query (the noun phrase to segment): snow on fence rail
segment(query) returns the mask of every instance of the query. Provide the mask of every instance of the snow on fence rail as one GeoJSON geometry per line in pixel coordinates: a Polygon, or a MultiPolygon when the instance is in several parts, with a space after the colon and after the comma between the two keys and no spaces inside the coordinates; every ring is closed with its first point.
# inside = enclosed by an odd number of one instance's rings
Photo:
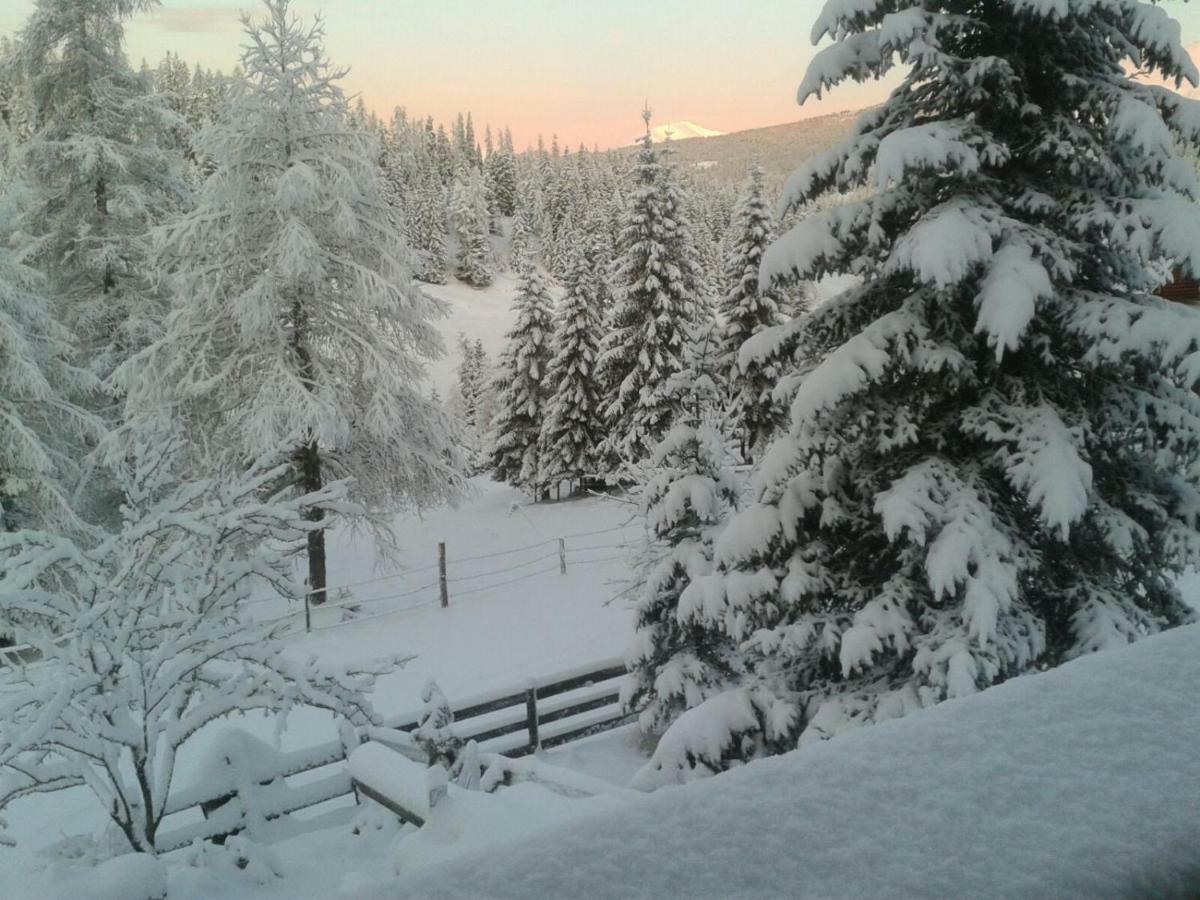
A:
{"type": "MultiPolygon", "coordinates": [[[[349,750],[340,739],[290,752],[279,752],[246,734],[238,733],[236,740],[221,742],[202,769],[202,776],[194,786],[169,795],[164,816],[192,819],[160,834],[155,846],[161,852],[184,848],[196,840],[219,840],[245,830],[254,838],[268,821],[350,795],[354,790],[345,765],[349,750]]],[[[518,757],[625,724],[630,718],[620,704],[620,688],[627,671],[620,658],[612,658],[530,681],[525,686],[509,686],[468,697],[454,704],[455,730],[463,740],[475,740],[482,753],[518,757]]],[[[404,751],[412,751],[408,733],[417,726],[419,714],[416,710],[389,717],[384,727],[367,729],[364,738],[404,751]]]]}

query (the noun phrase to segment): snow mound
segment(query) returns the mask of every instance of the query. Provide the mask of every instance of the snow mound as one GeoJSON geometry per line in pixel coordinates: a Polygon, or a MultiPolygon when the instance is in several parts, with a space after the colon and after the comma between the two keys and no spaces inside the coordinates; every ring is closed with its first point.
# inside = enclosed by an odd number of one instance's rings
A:
{"type": "Polygon", "coordinates": [[[131,853],[107,861],[98,866],[89,882],[88,895],[98,900],[164,900],[168,894],[168,886],[166,868],[161,860],[149,854],[131,853]]]}
{"type": "Polygon", "coordinates": [[[1130,646],[1082,658],[1045,674],[1025,676],[974,696],[861,730],[701,782],[663,790],[611,813],[595,814],[523,846],[509,843],[431,868],[403,884],[403,895],[426,897],[831,897],[1196,896],[1200,887],[1200,754],[1196,753],[1200,719],[1194,688],[1200,673],[1200,627],[1191,625],[1130,646]]]}
{"type": "MultiPolygon", "coordinates": [[[[396,873],[406,879],[416,870],[437,862],[453,859],[538,834],[561,833],[563,824],[592,810],[606,810],[622,806],[623,801],[610,796],[568,799],[535,784],[518,784],[494,794],[463,790],[451,786],[447,796],[432,812],[424,827],[415,831],[405,830],[396,841],[393,859],[396,873]]],[[[539,837],[529,846],[536,846],[546,838],[539,837]]],[[[487,896],[489,891],[481,891],[477,896],[487,896]]]]}

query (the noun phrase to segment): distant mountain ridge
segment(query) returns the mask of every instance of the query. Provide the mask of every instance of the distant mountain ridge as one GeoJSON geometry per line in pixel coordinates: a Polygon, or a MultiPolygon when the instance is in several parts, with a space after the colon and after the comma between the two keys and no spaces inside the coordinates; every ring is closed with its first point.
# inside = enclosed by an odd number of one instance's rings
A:
{"type": "Polygon", "coordinates": [[[849,135],[861,111],[853,111],[818,116],[791,123],[711,136],[696,136],[685,139],[673,139],[670,146],[679,166],[693,169],[719,181],[741,182],[755,161],[763,167],[771,181],[782,180],[809,159],[842,143],[849,135]]]}

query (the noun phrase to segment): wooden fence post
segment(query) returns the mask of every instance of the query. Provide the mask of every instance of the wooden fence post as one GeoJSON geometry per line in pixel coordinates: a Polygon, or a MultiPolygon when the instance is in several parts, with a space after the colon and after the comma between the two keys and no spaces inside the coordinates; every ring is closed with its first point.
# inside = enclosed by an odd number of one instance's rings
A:
{"type": "Polygon", "coordinates": [[[306,591],[304,596],[305,612],[305,625],[307,633],[311,633],[311,606],[310,604],[311,592],[306,591]]]}
{"type": "Polygon", "coordinates": [[[439,542],[438,547],[438,555],[440,598],[441,607],[445,608],[448,607],[448,590],[446,560],[446,551],[445,542],[439,542]]]}
{"type": "Polygon", "coordinates": [[[539,746],[537,703],[537,690],[535,682],[526,690],[526,709],[530,752],[536,752],[539,746]]]}
{"type": "Polygon", "coordinates": [[[560,574],[567,574],[566,553],[565,538],[560,537],[558,540],[558,544],[560,567],[560,574]]]}

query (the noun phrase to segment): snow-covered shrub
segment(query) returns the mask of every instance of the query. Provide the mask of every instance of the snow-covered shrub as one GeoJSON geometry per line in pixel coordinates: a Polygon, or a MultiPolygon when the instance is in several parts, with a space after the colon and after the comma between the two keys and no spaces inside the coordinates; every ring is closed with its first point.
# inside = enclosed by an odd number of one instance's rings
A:
{"type": "Polygon", "coordinates": [[[161,859],[142,853],[127,853],[108,860],[97,866],[89,881],[87,894],[95,900],[168,900],[168,883],[166,866],[161,859]]]}
{"type": "Polygon", "coordinates": [[[198,840],[184,851],[183,858],[186,865],[193,868],[207,870],[209,875],[224,876],[229,882],[242,883],[248,882],[263,885],[284,876],[285,870],[279,854],[269,847],[255,842],[245,835],[234,835],[226,838],[222,845],[198,840]]]}
{"type": "Polygon", "coordinates": [[[417,727],[412,733],[412,737],[417,746],[427,755],[430,766],[439,766],[446,771],[448,779],[458,786],[467,789],[478,789],[480,780],[481,768],[477,746],[474,740],[465,742],[455,733],[453,712],[444,694],[435,681],[429,679],[424,686],[421,694],[424,705],[417,727]]]}
{"type": "Polygon", "coordinates": [[[1194,171],[1171,154],[1171,139],[1200,139],[1200,102],[1122,76],[1131,65],[1195,83],[1199,73],[1179,41],[1179,29],[1158,6],[1122,0],[964,4],[948,1],[832,0],[819,16],[812,36],[835,41],[816,56],[800,89],[802,99],[847,79],[881,76],[899,61],[911,68],[885,105],[862,115],[848,144],[809,163],[789,180],[784,205],[794,207],[828,192],[871,186],[872,192],[805,218],[774,244],[763,259],[762,279],[858,274],[862,282],[813,312],[800,327],[804,355],[820,360],[791,396],[790,431],[772,444],[754,477],[753,500],[716,542],[722,586],[710,599],[750,655],[758,678],[795,707],[797,729],[810,739],[982,689],[1033,668],[1130,641],[1194,618],[1175,586],[1175,574],[1200,560],[1200,492],[1196,463],[1200,442],[1200,312],[1148,295],[1172,264],[1200,273],[1200,191],[1194,171]]]}
{"type": "Polygon", "coordinates": [[[454,717],[448,701],[438,684],[429,679],[422,688],[421,698],[424,705],[416,728],[412,733],[414,741],[428,757],[430,765],[440,765],[449,770],[456,760],[463,745],[462,741],[453,730],[454,717]]]}
{"type": "Polygon", "coordinates": [[[791,709],[763,690],[751,687],[737,687],[713,695],[680,715],[661,737],[650,760],[635,775],[633,785],[639,789],[650,790],[669,784],[678,784],[719,773],[753,758],[786,750],[795,725],[791,709]]]}
{"type": "Polygon", "coordinates": [[[313,503],[331,511],[345,506],[343,483],[331,483],[315,496],[271,495],[287,466],[255,465],[238,478],[179,481],[176,470],[182,439],[164,429],[138,435],[115,477],[125,496],[121,529],[90,546],[50,533],[28,530],[0,535],[0,606],[22,640],[37,646],[44,661],[28,671],[28,682],[9,685],[0,696],[0,809],[26,795],[86,785],[135,851],[152,852],[175,777],[177,755],[202,728],[250,709],[274,712],[281,729],[294,706],[320,707],[356,725],[381,724],[365,696],[377,675],[395,668],[391,660],[351,669],[322,669],[314,662],[286,658],[269,625],[258,625],[243,614],[242,603],[252,588],[269,584],[286,597],[299,597],[304,589],[292,581],[292,563],[308,532],[326,523],[309,521],[303,511],[313,503]]]}

